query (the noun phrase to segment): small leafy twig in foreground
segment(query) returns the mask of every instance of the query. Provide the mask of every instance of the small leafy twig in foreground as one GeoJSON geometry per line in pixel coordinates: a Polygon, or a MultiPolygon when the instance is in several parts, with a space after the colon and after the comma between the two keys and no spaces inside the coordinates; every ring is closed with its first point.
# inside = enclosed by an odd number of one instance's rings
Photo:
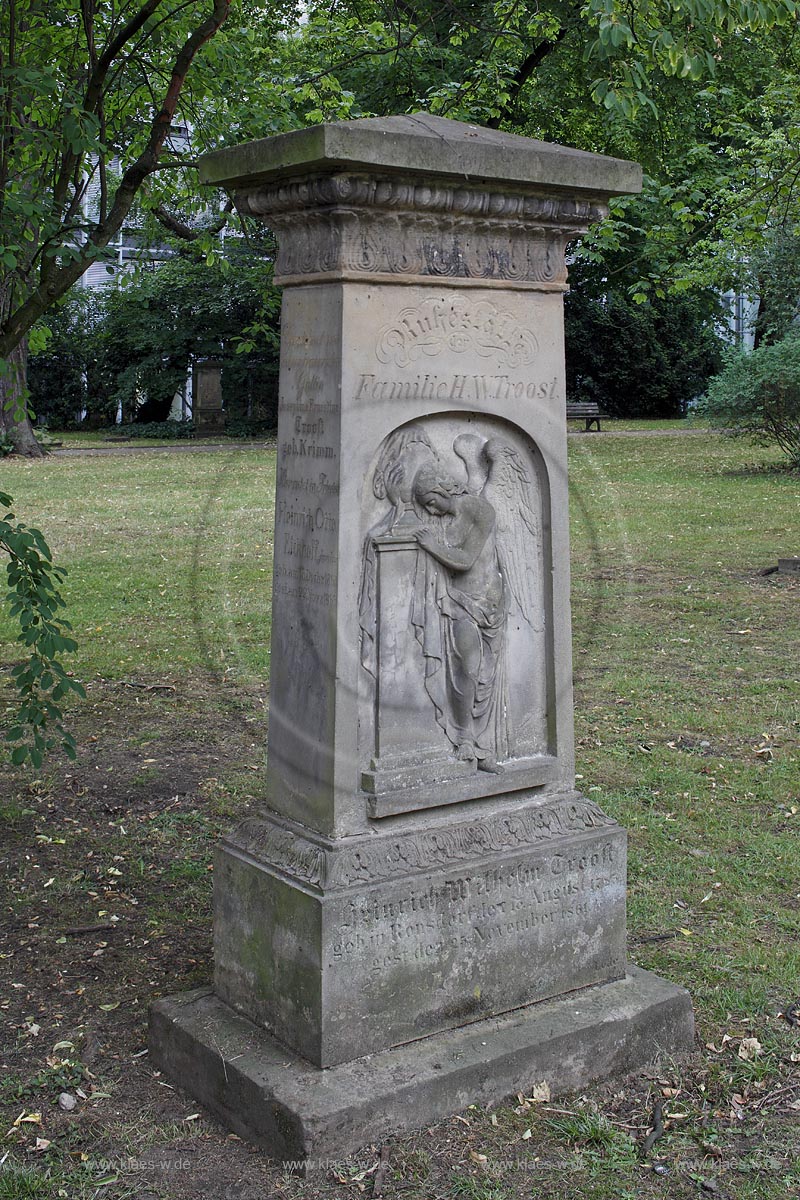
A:
{"type": "Polygon", "coordinates": [[[85,698],[84,687],[68,675],[59,657],[74,651],[78,645],[69,635],[71,624],[56,613],[66,606],[58,588],[67,571],[53,564],[51,552],[42,533],[19,522],[11,510],[12,497],[0,491],[0,514],[0,549],[10,557],[7,565],[9,614],[17,620],[21,630],[17,638],[26,648],[29,656],[9,672],[20,702],[10,729],[6,732],[6,741],[16,743],[11,752],[11,761],[18,765],[29,761],[38,770],[46,753],[59,745],[70,758],[76,758],[75,738],[64,730],[61,703],[71,692],[85,698]]]}

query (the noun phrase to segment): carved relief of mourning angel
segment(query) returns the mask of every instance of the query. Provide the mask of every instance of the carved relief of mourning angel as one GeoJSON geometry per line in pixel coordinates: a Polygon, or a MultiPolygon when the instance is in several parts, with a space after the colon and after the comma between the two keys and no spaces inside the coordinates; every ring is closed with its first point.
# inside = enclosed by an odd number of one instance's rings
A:
{"type": "Polygon", "coordinates": [[[432,463],[421,466],[414,479],[414,498],[421,511],[445,519],[434,529],[424,526],[415,535],[425,557],[418,564],[410,617],[425,660],[425,686],[435,708],[437,720],[453,744],[457,759],[476,762],[477,769],[492,772],[502,770],[498,761],[513,756],[506,662],[506,628],[512,606],[516,606],[525,622],[534,625],[535,599],[535,554],[536,520],[531,502],[531,481],[517,452],[501,438],[484,439],[470,433],[456,438],[452,448],[465,464],[468,478],[464,484],[432,463]]]}
{"type": "Polygon", "coordinates": [[[514,735],[508,683],[509,621],[541,630],[540,573],[540,532],[536,487],[520,452],[503,436],[486,438],[470,431],[456,435],[450,450],[437,451],[420,424],[395,433],[387,441],[376,468],[373,487],[391,506],[366,537],[360,611],[363,666],[374,674],[374,646],[382,631],[376,628],[374,593],[376,573],[375,539],[393,537],[416,543],[417,552],[406,613],[421,653],[406,669],[422,671],[433,719],[445,733],[454,758],[485,772],[502,772],[502,763],[514,757],[514,735]]]}

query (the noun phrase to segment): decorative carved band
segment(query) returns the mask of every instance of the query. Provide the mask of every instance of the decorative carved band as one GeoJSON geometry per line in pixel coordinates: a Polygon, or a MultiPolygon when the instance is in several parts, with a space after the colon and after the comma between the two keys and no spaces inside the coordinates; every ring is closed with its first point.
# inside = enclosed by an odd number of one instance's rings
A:
{"type": "Polygon", "coordinates": [[[280,236],[275,281],[297,282],[305,276],[389,276],[430,281],[434,279],[499,280],[513,284],[565,285],[564,249],[567,242],[605,215],[606,207],[599,201],[492,191],[444,183],[408,183],[401,180],[338,174],[276,184],[236,194],[238,211],[264,220],[280,236]]]}
{"type": "Polygon", "coordinates": [[[345,888],[353,885],[378,883],[433,869],[460,865],[479,860],[487,853],[523,849],[561,837],[617,826],[617,822],[605,815],[598,806],[581,796],[523,812],[490,818],[484,821],[383,839],[377,845],[371,840],[359,840],[356,846],[331,847],[314,842],[267,817],[246,819],[225,841],[232,849],[245,852],[302,884],[321,889],[345,888]]]}
{"type": "Polygon", "coordinates": [[[280,182],[241,192],[236,196],[237,206],[244,200],[248,205],[248,211],[261,215],[312,208],[365,207],[481,217],[492,219],[515,218],[531,223],[547,223],[582,228],[605,215],[606,206],[598,200],[559,195],[545,196],[520,192],[496,191],[444,182],[415,183],[392,177],[363,176],[351,173],[339,173],[280,182]]]}

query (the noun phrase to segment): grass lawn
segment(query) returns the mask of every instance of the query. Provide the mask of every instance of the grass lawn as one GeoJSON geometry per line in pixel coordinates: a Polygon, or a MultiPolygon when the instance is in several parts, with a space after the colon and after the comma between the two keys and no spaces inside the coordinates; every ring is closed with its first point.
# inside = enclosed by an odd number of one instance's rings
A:
{"type": "Polygon", "coordinates": [[[260,444],[275,441],[275,434],[252,439],[228,437],[221,435],[215,435],[205,438],[194,437],[177,439],[168,437],[160,438],[128,436],[127,431],[134,427],[114,426],[95,430],[46,431],[41,438],[44,448],[83,449],[144,449],[156,447],[189,447],[197,449],[202,448],[204,441],[236,448],[254,442],[260,444]]]}
{"type": "MultiPolygon", "coordinates": [[[[409,1200],[561,1200],[704,1196],[768,1200],[800,1195],[800,683],[800,577],[758,571],[800,551],[800,476],[752,463],[759,452],[710,434],[685,437],[681,427],[608,425],[608,432],[570,439],[576,728],[579,785],[630,830],[629,936],[631,959],[688,987],[695,1003],[699,1036],[693,1057],[547,1104],[520,1097],[489,1111],[474,1109],[389,1145],[388,1169],[376,1176],[380,1147],[371,1147],[319,1180],[295,1180],[206,1118],[147,1063],[146,1010],[152,998],[206,982],[210,978],[211,850],[216,836],[262,794],[269,660],[274,451],[239,447],[213,452],[52,457],[40,463],[0,461],[0,489],[14,494],[18,516],[45,529],[58,560],[69,567],[67,598],[80,649],[69,665],[87,685],[88,699],[69,710],[81,752],[76,764],[53,758],[38,772],[5,769],[0,784],[4,892],[0,906],[0,1005],[5,1035],[0,1063],[0,1200],[20,1197],[327,1200],[377,1194],[409,1200]],[[666,1129],[647,1156],[641,1148],[659,1101],[666,1129]],[[69,1113],[56,1103],[65,1090],[79,1101],[69,1113]]],[[[11,624],[0,620],[0,674],[18,658],[11,624]]],[[[0,714],[12,695],[0,689],[0,714]]]]}
{"type": "MultiPolygon", "coordinates": [[[[641,433],[690,431],[709,430],[709,421],[691,414],[685,418],[669,418],[649,420],[627,418],[605,417],[601,419],[601,432],[637,432],[641,433]]],[[[568,430],[572,432],[585,432],[585,421],[578,419],[568,420],[568,430]]],[[[589,432],[597,432],[593,429],[589,432]]]]}

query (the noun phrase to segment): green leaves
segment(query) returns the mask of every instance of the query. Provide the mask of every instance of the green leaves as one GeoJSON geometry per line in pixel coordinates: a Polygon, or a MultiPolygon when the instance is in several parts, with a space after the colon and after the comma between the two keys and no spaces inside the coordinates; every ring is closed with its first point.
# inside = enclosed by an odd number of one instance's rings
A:
{"type": "MultiPolygon", "coordinates": [[[[190,0],[172,7],[158,0],[133,3],[122,0],[87,5],[80,0],[60,0],[58,6],[36,0],[17,0],[12,4],[0,4],[0,262],[0,354],[12,354],[39,318],[59,300],[120,232],[143,181],[160,165],[167,126],[201,125],[200,111],[211,110],[229,81],[202,67],[202,50],[228,16],[227,0],[190,0]]],[[[180,137],[166,144],[171,164],[194,166],[194,154],[180,137]]]]}
{"type": "Polygon", "coordinates": [[[58,746],[72,759],[77,754],[74,738],[63,729],[62,703],[71,695],[85,697],[84,687],[67,672],[60,657],[74,651],[78,645],[70,635],[71,625],[59,612],[66,606],[59,589],[67,570],[53,564],[51,551],[41,530],[23,525],[11,511],[12,497],[0,491],[0,508],[7,510],[0,518],[0,550],[7,554],[8,613],[19,625],[18,641],[25,649],[26,657],[12,668],[10,676],[18,698],[18,706],[11,727],[5,734],[5,741],[14,745],[10,752],[11,762],[18,766],[28,762],[36,769],[40,767],[46,754],[58,746]]]}
{"type": "Polygon", "coordinates": [[[633,291],[614,276],[614,256],[609,252],[602,263],[576,262],[570,268],[572,288],[565,302],[567,393],[573,401],[598,403],[603,410],[620,417],[671,418],[685,415],[687,402],[705,391],[709,377],[719,371],[721,346],[713,327],[714,304],[711,296],[699,294],[664,297],[655,287],[633,291]]]}
{"type": "Polygon", "coordinates": [[[750,353],[731,353],[722,373],[712,380],[701,410],[714,424],[730,435],[747,437],[759,444],[777,443],[793,467],[800,468],[800,333],[793,331],[780,341],[762,346],[750,353]]]}
{"type": "Polygon", "coordinates": [[[796,18],[798,11],[796,0],[726,0],[725,4],[712,0],[681,0],[680,4],[665,0],[642,0],[634,6],[619,0],[588,0],[583,9],[583,16],[595,37],[585,43],[584,60],[606,65],[606,73],[592,83],[592,95],[596,102],[627,120],[633,120],[643,107],[650,106],[656,114],[655,90],[657,76],[691,81],[713,80],[724,57],[727,39],[741,39],[751,34],[764,35],[796,18]]]}

